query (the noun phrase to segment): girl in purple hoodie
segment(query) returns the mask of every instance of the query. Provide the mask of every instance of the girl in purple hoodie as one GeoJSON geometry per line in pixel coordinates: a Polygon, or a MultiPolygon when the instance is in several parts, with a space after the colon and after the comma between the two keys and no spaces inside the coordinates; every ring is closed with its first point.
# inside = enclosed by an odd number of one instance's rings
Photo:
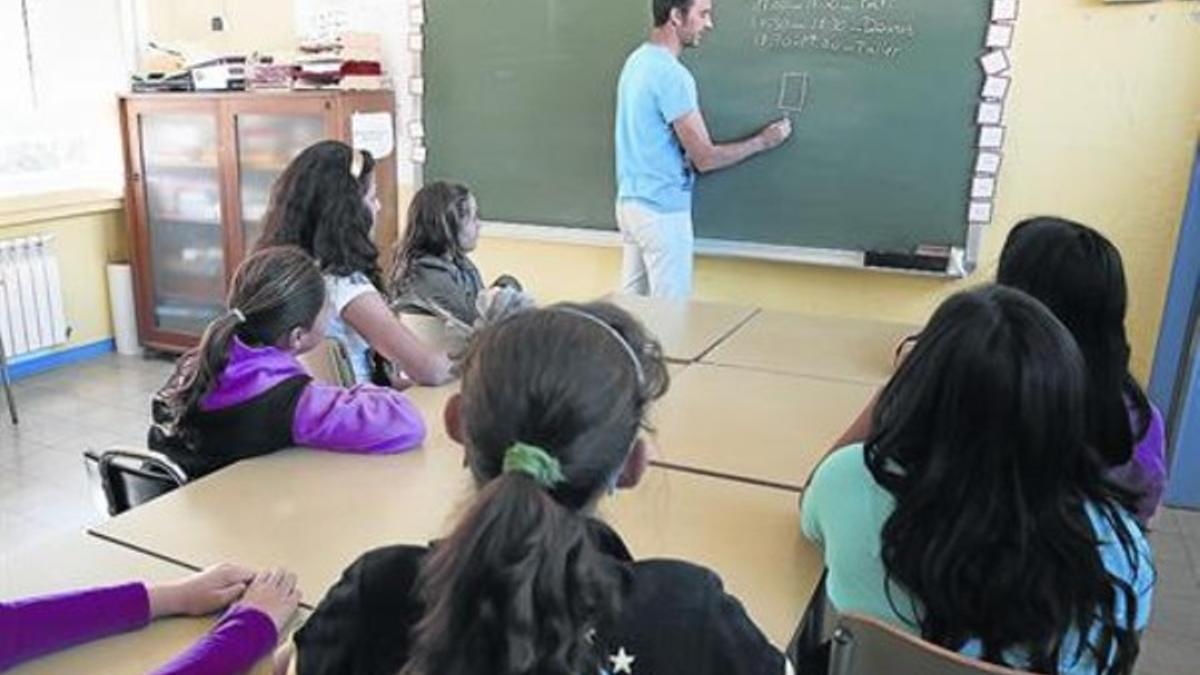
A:
{"type": "Polygon", "coordinates": [[[322,343],[328,318],[324,279],[315,262],[297,247],[276,247],[260,250],[246,259],[234,274],[227,312],[208,325],[198,347],[181,357],[171,378],[153,399],[149,446],[171,458],[193,479],[237,461],[295,446],[368,454],[397,452],[421,444],[426,430],[417,410],[404,395],[393,389],[368,385],[346,388],[314,382],[296,358],[322,343]]]}

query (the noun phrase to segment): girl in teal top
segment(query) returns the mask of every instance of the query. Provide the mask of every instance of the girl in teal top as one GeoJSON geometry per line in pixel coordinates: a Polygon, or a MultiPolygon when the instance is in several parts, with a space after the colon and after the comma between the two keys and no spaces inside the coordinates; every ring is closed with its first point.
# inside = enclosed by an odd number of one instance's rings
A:
{"type": "Polygon", "coordinates": [[[1040,303],[1015,289],[988,286],[953,296],[936,311],[915,347],[880,394],[867,441],[837,450],[820,465],[802,499],[803,533],[824,549],[829,601],[840,612],[855,612],[884,619],[929,641],[987,661],[1042,673],[1117,675],[1133,672],[1140,634],[1148,621],[1154,576],[1148,544],[1128,510],[1134,496],[1106,479],[1103,456],[1085,441],[1085,365],[1069,331],[1040,303]]]}

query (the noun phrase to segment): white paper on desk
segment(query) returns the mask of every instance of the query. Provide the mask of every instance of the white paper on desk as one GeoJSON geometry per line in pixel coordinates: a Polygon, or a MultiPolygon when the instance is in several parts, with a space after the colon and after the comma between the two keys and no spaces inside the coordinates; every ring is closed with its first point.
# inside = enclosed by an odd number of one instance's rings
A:
{"type": "Polygon", "coordinates": [[[978,152],[974,173],[993,176],[998,174],[1002,156],[999,152],[984,150],[978,152]]]}
{"type": "Polygon", "coordinates": [[[392,117],[391,112],[373,112],[369,113],[354,113],[351,118],[352,144],[354,148],[368,151],[377,160],[388,156],[393,152],[395,145],[392,117]]]}
{"type": "Polygon", "coordinates": [[[1003,24],[997,23],[990,25],[987,35],[986,42],[986,47],[1006,49],[1011,46],[1014,27],[1010,24],[1003,24]]]}
{"type": "Polygon", "coordinates": [[[410,24],[414,26],[420,26],[424,24],[425,20],[425,13],[423,7],[417,6],[419,7],[411,7],[409,15],[410,24]]]}
{"type": "Polygon", "coordinates": [[[988,201],[972,201],[969,206],[968,219],[969,223],[978,224],[983,224],[990,223],[992,214],[992,204],[988,201]]]}
{"type": "Polygon", "coordinates": [[[992,13],[991,17],[993,21],[1010,21],[1017,19],[1018,7],[1018,0],[993,0],[992,13]]]}
{"type": "Polygon", "coordinates": [[[988,149],[998,149],[1003,146],[1004,128],[1000,126],[981,126],[979,132],[978,147],[988,149]]]}
{"type": "Polygon", "coordinates": [[[408,46],[410,51],[417,52],[423,51],[423,35],[419,33],[415,33],[408,36],[408,46]]]}
{"type": "Polygon", "coordinates": [[[975,177],[972,181],[971,195],[972,199],[990,199],[995,195],[996,179],[993,177],[975,177]]]}
{"type": "Polygon", "coordinates": [[[1010,83],[1010,78],[999,76],[987,76],[981,92],[982,97],[986,99],[1005,99],[1010,83]]]}
{"type": "Polygon", "coordinates": [[[994,76],[1007,71],[1010,67],[1010,63],[1006,52],[1002,50],[994,50],[980,57],[980,63],[984,71],[987,75],[994,76]]]}
{"type": "Polygon", "coordinates": [[[411,160],[415,163],[422,164],[426,161],[427,155],[427,149],[421,145],[413,146],[411,160]]]}
{"type": "Polygon", "coordinates": [[[1002,121],[1004,105],[999,102],[993,102],[985,101],[980,103],[977,114],[977,124],[984,125],[994,125],[998,124],[1002,121]]]}
{"type": "Polygon", "coordinates": [[[423,124],[420,120],[415,120],[410,122],[408,126],[409,136],[414,139],[423,139],[425,134],[423,124]]]}
{"type": "Polygon", "coordinates": [[[414,77],[409,79],[409,92],[413,95],[423,95],[424,91],[424,83],[423,78],[418,77],[414,77]]]}

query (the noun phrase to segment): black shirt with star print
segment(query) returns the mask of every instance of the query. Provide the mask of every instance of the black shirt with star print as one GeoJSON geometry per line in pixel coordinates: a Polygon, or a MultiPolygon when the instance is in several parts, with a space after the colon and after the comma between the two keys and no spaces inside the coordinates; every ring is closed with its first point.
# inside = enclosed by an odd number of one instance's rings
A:
{"type": "MultiPolygon", "coordinates": [[[[591,521],[594,538],[603,551],[628,567],[630,580],[615,625],[596,638],[608,654],[601,666],[604,673],[614,675],[717,675],[783,675],[785,660],[751,621],[739,601],[725,592],[719,577],[710,570],[683,561],[660,559],[634,561],[620,538],[600,521],[591,521]]],[[[422,607],[414,589],[421,562],[429,548],[416,546],[390,546],[369,551],[351,565],[295,636],[298,675],[396,675],[406,662],[411,630],[421,617],[422,607]]]]}

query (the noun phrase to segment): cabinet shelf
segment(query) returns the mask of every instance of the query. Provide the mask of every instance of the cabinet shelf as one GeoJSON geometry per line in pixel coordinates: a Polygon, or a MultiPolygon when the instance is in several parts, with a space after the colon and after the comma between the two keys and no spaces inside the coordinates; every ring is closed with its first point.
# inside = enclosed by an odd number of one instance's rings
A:
{"type": "MultiPolygon", "coordinates": [[[[222,309],[227,284],[251,243],[243,239],[256,235],[273,182],[300,150],[323,139],[350,141],[351,117],[357,113],[395,112],[395,100],[390,91],[358,92],[327,91],[313,94],[257,93],[190,93],[186,96],[140,94],[121,96],[120,109],[126,148],[129,199],[126,206],[135,284],[139,337],[146,346],[178,352],[195,345],[208,320],[222,309]]],[[[376,228],[380,250],[389,251],[396,234],[395,154],[377,159],[377,183],[383,208],[376,228]]]]}

